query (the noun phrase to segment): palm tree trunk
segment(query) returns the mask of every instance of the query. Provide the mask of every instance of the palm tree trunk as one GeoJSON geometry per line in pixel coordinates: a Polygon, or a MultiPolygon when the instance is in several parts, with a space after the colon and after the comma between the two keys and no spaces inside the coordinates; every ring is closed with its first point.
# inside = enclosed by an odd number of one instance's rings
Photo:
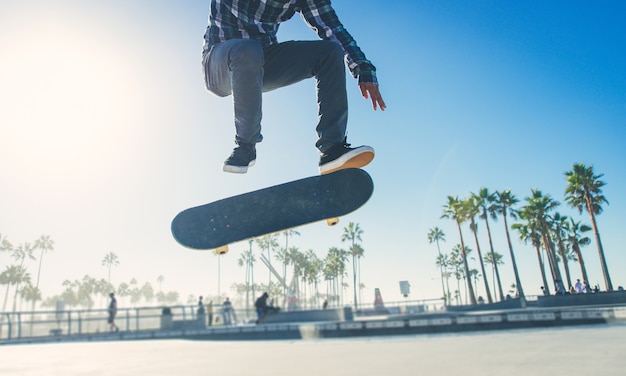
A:
{"type": "Polygon", "coordinates": [[[544,288],[548,295],[550,295],[550,290],[549,286],[545,272],[545,267],[542,259],[540,246],[537,243],[535,246],[536,252],[538,259],[540,270],[542,277],[544,288]]]}
{"type": "MultiPolygon", "coordinates": [[[[353,273],[353,281],[354,287],[353,285],[354,295],[354,300],[355,312],[358,308],[357,291],[357,286],[356,258],[353,251],[352,259],[353,273]]],[[[353,243],[353,247],[354,249],[354,245],[353,243]]]]}
{"type": "MultiPolygon", "coordinates": [[[[444,297],[444,305],[448,305],[448,302],[449,296],[447,296],[446,297],[446,292],[443,279],[443,262],[442,264],[443,258],[440,250],[439,241],[440,240],[436,240],[438,251],[440,263],[441,282],[442,286],[442,290],[444,297]]],[[[449,291],[448,290],[448,295],[449,295],[449,291]]]]}
{"type": "Polygon", "coordinates": [[[460,288],[460,278],[457,278],[457,292],[456,296],[457,304],[458,306],[459,300],[460,296],[461,297],[460,293],[461,295],[460,288]]]}
{"type": "Polygon", "coordinates": [[[573,247],[574,252],[576,253],[581,270],[583,281],[585,281],[589,283],[586,269],[584,261],[582,255],[582,253],[578,244],[574,244],[573,247]]]}
{"type": "Polygon", "coordinates": [[[607,291],[612,291],[613,289],[612,284],[607,265],[604,252],[599,233],[594,213],[592,209],[589,201],[587,199],[587,211],[589,212],[590,216],[595,239],[597,244],[600,262],[605,284],[607,291]]]}
{"type": "Polygon", "coordinates": [[[361,272],[360,257],[357,257],[357,261],[358,279],[358,287],[359,295],[358,293],[359,298],[359,302],[362,302],[363,300],[362,290],[361,285],[362,287],[361,280],[361,272]]]}
{"type": "Polygon", "coordinates": [[[542,236],[544,244],[544,248],[545,248],[551,271],[552,277],[553,280],[557,280],[562,281],[562,277],[556,259],[553,244],[546,233],[543,233],[542,236]]]}
{"type": "Polygon", "coordinates": [[[19,290],[20,283],[16,283],[15,290],[14,289],[13,306],[12,311],[15,312],[16,312],[17,308],[17,298],[19,290]]]}
{"type": "Polygon", "coordinates": [[[573,286],[570,273],[568,262],[567,253],[564,246],[563,242],[560,236],[558,235],[557,234],[558,247],[559,245],[560,252],[563,259],[564,269],[566,274],[567,284],[567,285],[568,290],[570,286],[573,286]]]}
{"type": "Polygon", "coordinates": [[[564,268],[568,285],[567,286],[568,289],[573,285],[571,281],[571,276],[569,268],[567,256],[564,249],[563,249],[562,253],[564,268]]]}
{"type": "Polygon", "coordinates": [[[486,215],[485,217],[485,221],[490,248],[492,259],[493,261],[494,259],[494,268],[496,276],[497,286],[498,284],[498,290],[500,298],[500,302],[504,300],[504,296],[498,266],[497,262],[495,262],[495,253],[492,240],[489,223],[486,215]]]}
{"type": "Polygon", "coordinates": [[[268,281],[268,291],[271,287],[272,274],[271,263],[271,248],[269,244],[268,244],[267,248],[268,254],[268,266],[269,264],[268,271],[268,276],[269,274],[268,281]]]}
{"type": "Polygon", "coordinates": [[[250,309],[249,308],[249,290],[250,286],[249,279],[249,269],[247,259],[245,262],[245,280],[246,298],[245,297],[246,305],[246,310],[250,309]]]}
{"type": "Polygon", "coordinates": [[[472,288],[471,277],[469,267],[467,260],[467,258],[460,222],[457,221],[457,225],[460,237],[461,247],[463,258],[464,270],[465,270],[467,290],[469,294],[470,303],[475,306],[477,303],[473,287],[472,288]]]}
{"type": "MultiPolygon", "coordinates": [[[[483,277],[488,303],[493,303],[493,301],[488,281],[487,275],[485,269],[480,247],[477,235],[477,231],[473,231],[480,265],[483,277]]],[[[476,229],[475,224],[473,218],[472,219],[472,228],[476,229]]]]}
{"type": "Polygon", "coordinates": [[[253,264],[251,258],[250,260],[250,273],[252,292],[252,298],[255,299],[256,297],[255,289],[254,274],[253,264]]]}
{"type": "Polygon", "coordinates": [[[8,300],[10,285],[11,285],[10,281],[7,281],[7,287],[5,291],[5,295],[3,305],[2,312],[6,312],[6,308],[8,300]]]}
{"type": "Polygon", "coordinates": [[[451,298],[449,286],[449,273],[446,277],[446,283],[447,291],[447,296],[444,291],[444,296],[446,296],[446,301],[447,301],[450,306],[450,300],[451,298]]]}
{"type": "Polygon", "coordinates": [[[507,241],[508,247],[509,249],[517,287],[519,297],[521,301],[522,307],[526,307],[526,302],[524,293],[520,278],[515,256],[512,245],[510,237],[508,225],[506,215],[507,217],[506,210],[504,213],[504,220],[505,230],[507,241]]]}
{"type": "Polygon", "coordinates": [[[37,275],[36,286],[38,288],[40,280],[40,275],[41,271],[42,263],[44,253],[44,249],[43,251],[42,249],[39,261],[38,271],[37,275]]]}

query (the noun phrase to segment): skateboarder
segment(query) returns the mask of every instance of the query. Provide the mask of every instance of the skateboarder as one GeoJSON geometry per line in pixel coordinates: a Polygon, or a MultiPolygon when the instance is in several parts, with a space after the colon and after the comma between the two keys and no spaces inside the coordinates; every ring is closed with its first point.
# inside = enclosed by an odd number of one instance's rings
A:
{"type": "Polygon", "coordinates": [[[268,301],[269,295],[266,291],[260,297],[256,299],[255,303],[255,307],[257,311],[257,323],[259,323],[262,318],[269,312],[276,312],[278,309],[271,304],[268,304],[267,299],[268,301]]]}
{"type": "Polygon", "coordinates": [[[233,95],[235,127],[236,133],[234,150],[224,163],[223,171],[234,173],[245,173],[256,161],[256,143],[261,142],[262,93],[292,84],[315,76],[318,108],[317,140],[316,145],[321,155],[319,165],[320,173],[328,173],[344,167],[363,167],[374,158],[374,149],[369,146],[350,147],[346,140],[347,117],[348,111],[344,57],[351,74],[357,79],[362,96],[372,101],[373,110],[387,108],[379,90],[375,67],[365,56],[352,37],[340,22],[329,0],[212,0],[208,27],[204,37],[203,60],[206,88],[219,97],[233,95]],[[298,12],[322,40],[314,41],[294,41],[278,43],[276,35],[279,24],[293,17],[298,12]]]}

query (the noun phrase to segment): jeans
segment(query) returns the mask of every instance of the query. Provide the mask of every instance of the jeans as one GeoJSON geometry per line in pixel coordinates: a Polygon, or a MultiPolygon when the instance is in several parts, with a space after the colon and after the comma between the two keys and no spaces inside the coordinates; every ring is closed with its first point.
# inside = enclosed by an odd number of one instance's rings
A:
{"type": "Polygon", "coordinates": [[[213,46],[203,58],[206,88],[216,95],[222,97],[233,95],[236,142],[253,143],[261,142],[262,93],[290,85],[311,77],[316,77],[316,93],[318,108],[318,123],[316,127],[318,138],[316,146],[322,153],[334,144],[344,142],[346,132],[348,109],[346,89],[346,77],[344,61],[344,52],[339,44],[331,41],[293,41],[276,44],[265,48],[256,40],[244,39],[232,39],[213,46]]]}

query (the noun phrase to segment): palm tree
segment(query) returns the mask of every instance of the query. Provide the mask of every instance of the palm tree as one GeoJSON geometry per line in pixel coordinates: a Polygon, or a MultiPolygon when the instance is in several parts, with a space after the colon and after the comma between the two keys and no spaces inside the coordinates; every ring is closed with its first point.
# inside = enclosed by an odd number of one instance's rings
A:
{"type": "MultiPolygon", "coordinates": [[[[478,194],[473,195],[481,211],[479,218],[484,219],[490,248],[491,257],[495,258],[493,242],[489,222],[490,217],[495,220],[497,219],[497,192],[493,193],[489,193],[488,189],[484,187],[480,189],[478,194]]],[[[500,300],[504,300],[503,290],[499,271],[498,264],[494,264],[495,278],[497,283],[500,300]]]]}
{"type": "Polygon", "coordinates": [[[160,274],[157,278],[157,282],[159,286],[159,292],[162,292],[162,285],[165,280],[165,277],[161,275],[160,274]]]}
{"type": "MultiPolygon", "coordinates": [[[[107,280],[103,278],[97,280],[93,279],[93,282],[91,280],[89,277],[90,282],[93,283],[93,294],[100,297],[100,306],[106,306],[106,300],[110,293],[114,291],[114,286],[107,280]]],[[[137,284],[137,282],[134,278],[131,280],[131,284],[137,284]]],[[[131,299],[132,302],[132,296],[131,299]]]]}
{"type": "MultiPolygon", "coordinates": [[[[31,301],[34,307],[34,303],[42,299],[41,291],[30,283],[30,281],[25,284],[22,288],[19,293],[21,300],[27,302],[31,301]]],[[[34,323],[32,321],[30,326],[31,332],[32,336],[32,328],[34,323]]]]}
{"type": "Polygon", "coordinates": [[[243,252],[238,260],[238,266],[245,266],[245,272],[246,300],[246,309],[250,308],[250,288],[253,283],[253,265],[256,260],[251,248],[251,241],[250,244],[250,248],[244,252],[243,252]]]}
{"type": "Polygon", "coordinates": [[[460,292],[461,290],[460,284],[460,280],[463,279],[464,273],[462,257],[461,253],[460,244],[458,244],[452,248],[450,255],[448,264],[450,267],[454,276],[457,281],[457,288],[455,292],[456,304],[459,305],[459,300],[461,296],[460,292]]]}
{"type": "Polygon", "coordinates": [[[613,291],[612,284],[596,220],[596,216],[603,212],[602,204],[609,204],[602,192],[602,187],[606,184],[599,179],[603,177],[603,174],[596,175],[593,170],[593,166],[587,166],[583,163],[578,163],[573,165],[572,170],[565,172],[566,178],[568,185],[565,191],[565,201],[572,207],[578,209],[579,213],[582,213],[583,209],[587,211],[590,217],[592,227],[597,245],[600,262],[607,291],[613,291]]]}
{"type": "Polygon", "coordinates": [[[312,274],[315,278],[311,280],[314,282],[315,296],[316,307],[319,307],[319,299],[320,295],[319,290],[319,284],[324,275],[323,273],[324,269],[324,260],[316,256],[316,257],[312,262],[312,271],[311,276],[312,274]]]}
{"type": "Polygon", "coordinates": [[[300,236],[300,234],[297,230],[291,229],[289,229],[282,232],[282,233],[285,237],[285,249],[289,249],[289,237],[298,236],[300,236]]]}
{"type": "Polygon", "coordinates": [[[341,242],[347,241],[351,241],[350,253],[352,256],[353,276],[354,298],[354,302],[355,310],[358,309],[357,290],[356,257],[357,257],[355,245],[357,241],[360,242],[363,231],[358,224],[351,222],[344,228],[344,231],[341,237],[341,242]]]}
{"type": "MultiPolygon", "coordinates": [[[[458,304],[461,293],[460,281],[462,280],[466,281],[469,279],[464,266],[465,262],[464,261],[470,254],[472,250],[466,246],[464,252],[461,248],[461,244],[458,244],[453,247],[451,251],[449,260],[449,264],[455,277],[457,281],[457,288],[455,296],[458,304]]],[[[467,303],[468,288],[466,283],[464,281],[465,289],[465,300],[467,303]]]]}
{"type": "Polygon", "coordinates": [[[7,240],[6,236],[2,236],[0,233],[0,251],[12,251],[13,249],[13,245],[7,240]]]}
{"type": "Polygon", "coordinates": [[[338,300],[341,300],[342,294],[341,284],[341,280],[345,273],[345,265],[348,258],[347,253],[345,250],[334,247],[329,249],[324,261],[325,265],[324,270],[325,279],[331,282],[331,287],[334,296],[336,296],[338,300]]]}
{"type": "Polygon", "coordinates": [[[263,250],[267,250],[268,256],[268,260],[270,268],[269,271],[269,279],[268,286],[270,286],[272,277],[271,264],[271,250],[278,247],[277,234],[269,234],[256,239],[258,246],[263,250]]]}
{"type": "Polygon", "coordinates": [[[124,300],[123,299],[131,294],[131,289],[129,284],[125,282],[121,282],[116,290],[116,294],[119,298],[120,300],[124,300]]]}
{"type": "Polygon", "coordinates": [[[12,276],[12,282],[15,286],[12,311],[15,312],[17,311],[17,297],[21,290],[20,288],[23,283],[27,286],[31,284],[31,277],[27,270],[24,266],[20,265],[15,271],[17,272],[12,276]]]}
{"type": "Polygon", "coordinates": [[[145,282],[143,286],[141,288],[141,292],[142,296],[147,303],[151,302],[155,295],[154,289],[152,286],[149,282],[145,282]]]}
{"type": "Polygon", "coordinates": [[[17,294],[17,285],[24,279],[23,276],[27,273],[26,269],[22,266],[14,265],[9,266],[5,266],[5,270],[0,274],[0,284],[6,285],[5,295],[4,298],[2,312],[6,312],[6,307],[7,305],[10,288],[11,285],[16,285],[16,290],[15,294],[17,294]]]}
{"type": "MultiPolygon", "coordinates": [[[[46,252],[54,250],[54,241],[47,235],[43,235],[35,241],[34,248],[41,250],[39,261],[38,271],[37,276],[35,288],[38,290],[39,286],[43,257],[46,252]]],[[[34,310],[35,300],[32,301],[32,306],[31,310],[34,310]]]]}
{"type": "MultiPolygon", "coordinates": [[[[355,244],[350,251],[351,254],[355,254],[356,256],[357,266],[358,284],[360,287],[361,283],[361,268],[360,261],[364,256],[364,250],[361,245],[357,244],[355,244]]],[[[362,289],[359,288],[359,292],[358,297],[359,295],[359,301],[362,301],[362,289]]]]}
{"type": "Polygon", "coordinates": [[[439,254],[436,260],[435,264],[440,268],[441,272],[442,288],[443,286],[443,281],[445,277],[447,290],[444,287],[443,292],[444,304],[449,305],[450,303],[449,298],[450,300],[449,278],[450,274],[447,270],[450,265],[451,267],[451,261],[448,254],[439,254]]]}
{"type": "Polygon", "coordinates": [[[117,255],[113,252],[110,252],[106,254],[101,262],[101,266],[106,266],[108,269],[108,282],[110,286],[111,276],[111,270],[112,266],[118,266],[119,264],[119,259],[117,255]]]}
{"type": "Polygon", "coordinates": [[[288,257],[289,249],[289,237],[294,236],[298,236],[301,234],[297,230],[289,229],[282,232],[285,237],[285,248],[279,249],[276,255],[275,254],[276,259],[282,263],[283,271],[283,299],[286,300],[287,298],[287,284],[286,279],[287,267],[289,263],[289,255],[288,257]]]}
{"type": "Polygon", "coordinates": [[[289,261],[293,268],[292,275],[292,282],[291,286],[293,290],[295,296],[298,301],[301,300],[301,296],[303,292],[300,286],[303,286],[306,290],[306,281],[305,279],[307,263],[307,258],[305,253],[299,251],[298,247],[291,247],[289,250],[289,261]]]}
{"type": "Polygon", "coordinates": [[[447,299],[446,292],[444,284],[444,266],[445,266],[441,251],[439,241],[445,241],[445,233],[438,227],[434,227],[429,230],[428,235],[428,240],[429,244],[436,243],[438,252],[438,261],[438,265],[440,268],[442,290],[444,298],[444,305],[448,305],[449,303],[447,299]]]}
{"type": "Polygon", "coordinates": [[[12,258],[20,263],[20,266],[23,266],[26,258],[28,258],[31,260],[36,260],[33,254],[34,250],[30,243],[21,243],[16,248],[12,249],[12,258]]]}
{"type": "Polygon", "coordinates": [[[24,266],[25,259],[28,258],[31,260],[36,260],[33,254],[34,250],[30,243],[22,243],[12,250],[12,258],[19,262],[20,273],[14,277],[14,281],[16,281],[13,309],[15,312],[16,306],[17,294],[20,289],[20,284],[27,281],[30,283],[30,274],[24,266]]]}
{"type": "MultiPolygon", "coordinates": [[[[492,273],[494,280],[495,278],[495,272],[497,265],[503,265],[504,263],[502,254],[501,254],[497,252],[490,252],[492,253],[487,253],[484,257],[484,262],[491,265],[492,267],[492,273]]],[[[495,287],[494,285],[494,295],[496,294],[495,287]]]]}
{"type": "Polygon", "coordinates": [[[515,211],[511,208],[520,201],[512,194],[510,190],[506,189],[506,190],[496,192],[495,205],[494,209],[496,213],[502,215],[504,224],[507,242],[514,271],[518,293],[523,307],[526,305],[525,298],[514,253],[510,236],[507,218],[509,215],[515,220],[517,216],[515,211]]]}
{"type": "Polygon", "coordinates": [[[323,269],[323,261],[315,254],[313,250],[310,249],[304,254],[306,262],[304,269],[304,280],[310,285],[312,285],[310,289],[309,289],[311,297],[310,301],[314,307],[319,306],[317,299],[317,284],[318,284],[320,275],[323,269]]]}
{"type": "Polygon", "coordinates": [[[488,303],[493,303],[493,300],[491,294],[483,259],[481,249],[479,244],[477,232],[478,232],[478,227],[475,221],[475,217],[479,214],[480,208],[474,196],[473,196],[468,199],[463,200],[462,204],[465,208],[467,217],[470,221],[470,229],[474,236],[476,246],[483,279],[485,287],[488,303]]]}
{"type": "Polygon", "coordinates": [[[524,199],[528,202],[522,209],[523,217],[531,220],[541,237],[547,256],[552,275],[553,281],[563,281],[558,264],[554,244],[550,236],[549,216],[550,212],[557,208],[560,204],[547,194],[545,196],[539,189],[533,189],[530,196],[524,199]]]}
{"type": "Polygon", "coordinates": [[[288,249],[287,256],[287,263],[292,266],[292,278],[289,287],[292,291],[296,298],[299,299],[300,292],[300,288],[298,278],[302,275],[301,271],[303,267],[302,264],[303,264],[304,256],[297,247],[292,246],[288,249]]]}
{"type": "Polygon", "coordinates": [[[545,272],[545,268],[542,257],[541,252],[541,236],[536,228],[536,225],[529,219],[524,218],[523,212],[520,212],[521,219],[525,219],[527,223],[514,223],[511,227],[519,232],[519,238],[522,242],[527,243],[530,241],[535,248],[539,264],[540,272],[542,277],[543,285],[545,291],[549,296],[550,290],[545,272]]]}
{"type": "Polygon", "coordinates": [[[548,217],[549,224],[551,225],[551,230],[559,250],[559,253],[563,261],[565,273],[566,273],[567,287],[573,286],[570,273],[568,262],[571,256],[565,246],[563,239],[565,235],[565,228],[567,221],[568,217],[557,212],[552,216],[548,217]]]}
{"type": "Polygon", "coordinates": [[[451,219],[456,222],[461,242],[460,247],[469,295],[471,304],[473,305],[477,304],[475,294],[471,282],[469,264],[468,266],[466,249],[461,228],[462,223],[467,220],[467,215],[464,206],[458,197],[448,196],[447,198],[448,202],[444,207],[444,211],[441,218],[451,219]]]}
{"type": "MultiPolygon", "coordinates": [[[[476,269],[471,269],[470,271],[470,275],[474,283],[475,289],[478,290],[478,282],[481,276],[482,276],[478,270],[476,269]]],[[[478,300],[481,304],[485,302],[484,301],[480,295],[478,299],[478,300]]]]}
{"type": "Polygon", "coordinates": [[[586,269],[581,250],[581,246],[585,246],[591,244],[591,241],[589,237],[583,236],[583,233],[591,230],[591,227],[580,222],[576,222],[570,218],[570,221],[566,223],[565,229],[566,233],[565,242],[575,254],[580,266],[583,280],[589,282],[586,269]]]}

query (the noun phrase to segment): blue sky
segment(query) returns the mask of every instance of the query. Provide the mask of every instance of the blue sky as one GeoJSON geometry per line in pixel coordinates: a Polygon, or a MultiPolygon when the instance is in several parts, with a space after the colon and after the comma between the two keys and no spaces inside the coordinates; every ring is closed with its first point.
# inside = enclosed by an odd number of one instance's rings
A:
{"type": "MultiPolygon", "coordinates": [[[[242,177],[222,173],[220,167],[234,145],[231,101],[209,95],[203,87],[199,60],[210,1],[173,2],[158,0],[87,2],[66,0],[54,2],[30,1],[0,3],[0,140],[0,195],[2,206],[0,233],[16,245],[48,233],[57,244],[54,252],[46,256],[41,285],[45,296],[60,292],[63,279],[80,279],[85,273],[104,279],[107,271],[100,263],[106,252],[116,252],[121,264],[113,270],[112,281],[117,284],[134,279],[155,284],[159,274],[165,277],[164,289],[200,296],[217,293],[217,258],[212,253],[189,251],[176,244],[169,232],[170,221],[181,209],[317,173],[318,154],[314,148],[316,112],[312,80],[266,94],[264,101],[264,141],[258,147],[258,164],[242,177]]],[[[373,300],[373,288],[381,288],[385,300],[401,300],[398,281],[407,280],[412,284],[412,300],[440,297],[435,245],[427,244],[427,230],[438,225],[447,235],[441,251],[447,252],[459,242],[454,223],[440,219],[447,195],[467,196],[485,186],[492,191],[509,188],[521,201],[536,187],[563,204],[558,211],[589,224],[589,219],[564,205],[565,173],[575,162],[591,163],[607,184],[603,190],[609,202],[598,222],[614,286],[625,284],[626,257],[621,253],[626,165],[626,88],[623,16],[626,4],[615,0],[592,5],[581,1],[480,2],[349,0],[334,3],[341,20],[376,67],[388,111],[372,112],[369,102],[361,99],[355,80],[348,79],[350,114],[348,140],[355,144],[371,144],[378,156],[367,169],[375,181],[375,194],[365,207],[343,219],[339,228],[328,228],[323,222],[304,227],[290,243],[305,251],[312,248],[321,258],[332,246],[346,247],[340,240],[342,229],[350,220],[361,225],[366,258],[361,262],[365,301],[373,300]]],[[[516,241],[514,245],[526,294],[539,294],[540,277],[533,249],[516,241]]],[[[237,266],[237,259],[248,243],[236,244],[221,261],[221,290],[244,279],[244,270],[237,266]]],[[[312,39],[317,37],[297,17],[281,26],[279,40],[312,39]]],[[[495,222],[495,250],[506,255],[501,273],[505,287],[514,282],[501,225],[495,222]]],[[[592,284],[603,283],[594,243],[583,250],[592,284]]],[[[479,233],[482,249],[488,247],[484,233],[479,233]]],[[[267,278],[259,262],[256,277],[267,278]]],[[[574,278],[579,277],[577,265],[570,264],[574,278]]],[[[8,255],[0,255],[2,266],[10,262],[8,255]]]]}

